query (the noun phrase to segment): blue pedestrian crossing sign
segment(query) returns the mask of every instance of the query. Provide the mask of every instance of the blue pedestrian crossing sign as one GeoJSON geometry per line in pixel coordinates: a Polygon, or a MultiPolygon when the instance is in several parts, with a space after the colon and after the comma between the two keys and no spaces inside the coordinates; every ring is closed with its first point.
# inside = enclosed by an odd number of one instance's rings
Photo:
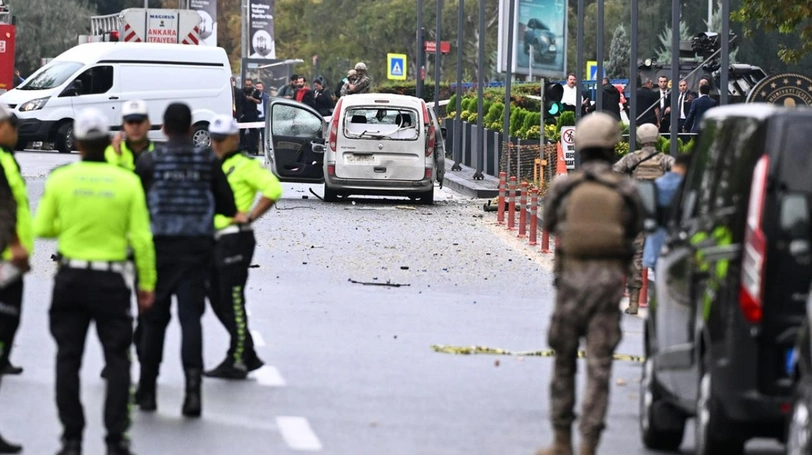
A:
{"type": "MultiPolygon", "coordinates": [[[[587,61],[586,70],[587,80],[595,80],[599,79],[597,75],[598,73],[598,68],[597,61],[587,61]]],[[[604,67],[603,75],[601,78],[605,77],[606,72],[604,67]]]]}
{"type": "Polygon", "coordinates": [[[407,75],[406,67],[407,61],[407,55],[403,54],[395,54],[389,53],[387,56],[387,78],[393,80],[407,80],[407,75]]]}

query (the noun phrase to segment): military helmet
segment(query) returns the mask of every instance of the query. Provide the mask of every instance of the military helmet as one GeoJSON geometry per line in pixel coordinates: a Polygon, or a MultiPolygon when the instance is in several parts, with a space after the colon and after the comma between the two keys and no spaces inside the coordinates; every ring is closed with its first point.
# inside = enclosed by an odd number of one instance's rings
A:
{"type": "Polygon", "coordinates": [[[357,64],[356,62],[355,69],[357,71],[366,71],[367,69],[366,65],[362,62],[358,62],[357,64]]]}
{"type": "Polygon", "coordinates": [[[581,150],[593,148],[612,149],[621,141],[621,132],[619,123],[615,118],[608,114],[599,112],[584,116],[577,124],[575,134],[575,146],[576,150],[581,150]]]}
{"type": "Polygon", "coordinates": [[[352,69],[350,71],[349,69],[347,76],[350,77],[355,76],[356,74],[356,70],[352,69]]]}
{"type": "Polygon", "coordinates": [[[637,128],[637,139],[640,144],[646,144],[653,143],[657,142],[659,135],[659,130],[656,125],[649,123],[641,125],[637,128]]]}

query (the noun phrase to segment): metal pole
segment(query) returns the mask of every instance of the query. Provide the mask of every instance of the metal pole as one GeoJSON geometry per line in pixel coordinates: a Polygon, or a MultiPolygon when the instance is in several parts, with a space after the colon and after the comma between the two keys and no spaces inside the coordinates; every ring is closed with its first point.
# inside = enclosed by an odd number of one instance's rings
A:
{"type": "MultiPolygon", "coordinates": [[[[585,9],[584,0],[578,0],[577,13],[577,44],[576,67],[576,77],[577,81],[576,90],[576,119],[580,119],[582,114],[583,85],[585,68],[584,51],[584,23],[585,9]]],[[[579,161],[578,154],[576,154],[576,165],[579,161]]]]}
{"type": "MultiPolygon", "coordinates": [[[[679,74],[680,24],[680,0],[672,0],[672,41],[671,45],[672,51],[671,62],[672,68],[671,73],[672,86],[678,83],[680,75],[679,74]]],[[[678,152],[678,135],[674,133],[678,127],[678,123],[679,119],[678,114],[679,110],[677,105],[678,101],[678,97],[672,96],[671,119],[670,155],[676,156],[678,152]]]]}
{"type": "Polygon", "coordinates": [[[533,55],[534,49],[532,45],[530,45],[529,49],[528,70],[528,81],[532,81],[532,73],[533,59],[533,55]]]}
{"type": "Polygon", "coordinates": [[[541,76],[540,81],[540,144],[542,152],[545,141],[544,133],[545,129],[545,114],[544,110],[545,102],[544,103],[545,94],[546,78],[541,76]]]}
{"type": "Polygon", "coordinates": [[[505,82],[505,91],[503,129],[503,147],[502,151],[507,164],[506,171],[508,176],[510,176],[511,170],[510,156],[509,154],[511,141],[510,134],[510,121],[511,101],[512,79],[513,75],[512,71],[513,63],[514,35],[515,0],[508,0],[508,19],[507,56],[505,82]]]}
{"type": "Polygon", "coordinates": [[[147,9],[149,8],[149,0],[144,0],[144,8],[147,9]]]}
{"type": "Polygon", "coordinates": [[[484,136],[483,119],[484,115],[483,110],[484,61],[485,57],[485,36],[486,32],[485,25],[485,4],[486,0],[479,0],[479,38],[477,82],[478,92],[477,121],[477,168],[473,178],[477,180],[485,179],[482,171],[484,159],[484,136]]]}
{"type": "Polygon", "coordinates": [[[637,88],[638,64],[638,6],[639,0],[631,0],[631,31],[630,54],[630,66],[629,89],[630,101],[629,149],[632,153],[637,150],[636,146],[637,106],[637,88]]]}
{"type": "Polygon", "coordinates": [[[434,76],[435,80],[434,91],[434,109],[439,119],[439,103],[440,81],[440,77],[441,73],[440,69],[441,55],[441,46],[442,8],[443,4],[442,0],[437,0],[435,46],[434,76]]]}
{"type": "Polygon", "coordinates": [[[416,40],[417,44],[417,53],[416,88],[416,98],[422,98],[422,88],[423,82],[421,77],[424,64],[424,52],[423,48],[424,44],[423,39],[423,0],[417,0],[417,36],[416,40]]]}
{"type": "MultiPolygon", "coordinates": [[[[713,10],[713,2],[716,0],[708,0],[707,25],[710,26],[712,20],[713,10]]],[[[723,17],[723,22],[724,20],[724,15],[723,17]]]]}
{"type": "Polygon", "coordinates": [[[603,111],[603,96],[602,81],[604,74],[604,4],[604,0],[598,0],[597,5],[597,41],[596,56],[597,62],[596,85],[596,107],[599,112],[603,111]]]}
{"type": "Polygon", "coordinates": [[[728,103],[728,95],[729,91],[728,87],[729,71],[730,64],[729,57],[730,25],[729,21],[730,11],[730,0],[721,0],[721,4],[722,28],[721,33],[722,37],[721,46],[720,90],[720,105],[724,105],[728,103]]]}
{"type": "Polygon", "coordinates": [[[455,92],[456,96],[455,118],[454,129],[453,154],[454,164],[451,169],[453,171],[458,171],[462,170],[460,163],[462,160],[462,150],[461,146],[462,136],[462,126],[460,114],[461,108],[463,69],[462,71],[463,53],[463,37],[464,31],[463,26],[465,18],[464,9],[464,0],[459,0],[458,13],[457,44],[457,83],[455,92]]]}
{"type": "Polygon", "coordinates": [[[241,21],[242,25],[241,34],[241,55],[243,59],[248,56],[247,33],[249,15],[247,12],[250,2],[250,0],[241,0],[241,21]]]}

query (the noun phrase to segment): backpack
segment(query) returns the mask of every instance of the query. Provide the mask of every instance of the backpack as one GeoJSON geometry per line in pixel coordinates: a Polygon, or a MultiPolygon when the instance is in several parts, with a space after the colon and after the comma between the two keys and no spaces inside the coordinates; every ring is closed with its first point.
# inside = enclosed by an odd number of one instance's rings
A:
{"type": "Polygon", "coordinates": [[[621,259],[629,258],[633,250],[632,241],[627,234],[627,228],[624,216],[627,206],[634,207],[637,203],[617,190],[623,176],[610,173],[597,175],[589,172],[577,172],[572,175],[574,181],[565,193],[567,197],[564,223],[560,237],[561,252],[566,256],[584,259],[616,258],[621,259]]]}
{"type": "Polygon", "coordinates": [[[642,158],[633,169],[633,178],[640,180],[654,180],[660,177],[664,174],[661,163],[662,157],[662,152],[656,151],[646,156],[644,150],[640,150],[634,153],[638,158],[642,158]]]}

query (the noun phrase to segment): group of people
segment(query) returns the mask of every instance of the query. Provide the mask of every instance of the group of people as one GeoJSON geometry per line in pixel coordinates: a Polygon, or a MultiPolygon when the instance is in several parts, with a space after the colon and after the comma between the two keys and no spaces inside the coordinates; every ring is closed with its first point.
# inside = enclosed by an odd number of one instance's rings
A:
{"type": "Polygon", "coordinates": [[[619,307],[624,291],[624,278],[628,277],[630,304],[625,313],[637,314],[643,266],[653,267],[666,235],[662,229],[648,236],[642,230],[645,217],[633,178],[639,180],[653,180],[658,190],[658,211],[666,211],[681,186],[691,160],[690,153],[673,157],[663,154],[655,148],[660,128],[652,123],[641,124],[636,131],[640,149],[613,163],[614,148],[622,139],[619,121],[610,114],[599,112],[584,116],[576,125],[575,146],[582,163],[578,170],[555,180],[545,196],[543,227],[560,239],[555,254],[555,274],[556,300],[548,334],[548,344],[556,352],[553,376],[550,387],[551,413],[554,441],[550,446],[539,451],[536,455],[573,455],[572,426],[575,420],[575,375],[580,339],[585,337],[587,356],[587,380],[580,419],[581,444],[579,455],[596,455],[605,424],[608,407],[613,354],[622,337],[619,307]]]}
{"type": "MultiPolygon", "coordinates": [[[[172,103],[163,114],[163,131],[169,141],[156,146],[147,137],[150,127],[147,103],[135,99],[122,105],[123,133],[111,138],[107,116],[94,109],[83,110],[75,119],[73,129],[81,161],[55,169],[48,178],[36,215],[32,217],[21,172],[12,152],[17,139],[17,118],[6,107],[0,106],[0,243],[4,276],[0,282],[0,364],[6,366],[21,317],[24,273],[28,270],[35,237],[57,240],[57,267],[49,316],[51,333],[56,343],[56,404],[63,427],[61,455],[81,455],[85,420],[80,398],[79,372],[90,321],[95,322],[106,362],[102,375],[107,381],[105,416],[107,455],[131,454],[127,431],[130,425],[129,408],[131,401],[143,411],[157,410],[157,384],[173,295],[177,300],[182,334],[181,354],[185,380],[185,398],[180,412],[191,419],[202,416],[201,377],[243,379],[264,364],[253,348],[245,306],[245,286],[256,243],[251,224],[270,210],[283,193],[279,180],[241,150],[238,124],[232,116],[218,116],[209,126],[211,148],[197,148],[192,141],[192,112],[185,103],[172,103]],[[225,360],[209,371],[204,371],[201,320],[207,299],[231,338],[225,360]],[[136,391],[131,398],[130,347],[133,343],[141,367],[136,391]],[[131,314],[131,292],[135,290],[138,310],[135,331],[131,314]]],[[[0,453],[19,453],[23,448],[0,438],[0,453]]]]}

